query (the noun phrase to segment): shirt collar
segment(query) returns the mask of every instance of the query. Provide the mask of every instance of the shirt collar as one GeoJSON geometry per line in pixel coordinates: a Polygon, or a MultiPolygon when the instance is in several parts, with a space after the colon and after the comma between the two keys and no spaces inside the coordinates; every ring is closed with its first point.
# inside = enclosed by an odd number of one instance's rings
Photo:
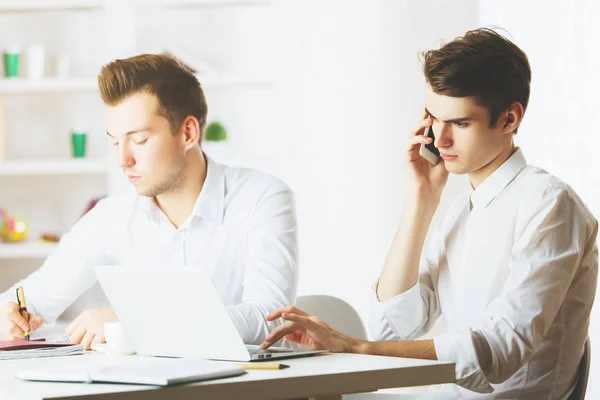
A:
{"type": "Polygon", "coordinates": [[[507,160],[486,179],[471,193],[470,198],[471,204],[473,209],[478,208],[484,208],[493,201],[496,196],[510,183],[514,180],[527,165],[523,152],[518,148],[507,160]]]}
{"type": "Polygon", "coordinates": [[[222,222],[224,212],[225,180],[223,166],[210,158],[204,153],[207,164],[207,175],[203,186],[199,196],[193,209],[192,214],[207,219],[219,222],[222,222]]]}
{"type": "MultiPolygon", "coordinates": [[[[192,211],[192,215],[198,216],[212,221],[222,222],[224,211],[224,207],[225,187],[223,166],[210,158],[204,153],[207,164],[207,175],[200,193],[192,211]]],[[[159,210],[154,197],[146,197],[140,196],[140,210],[149,218],[157,220],[159,216],[159,210]]]]}

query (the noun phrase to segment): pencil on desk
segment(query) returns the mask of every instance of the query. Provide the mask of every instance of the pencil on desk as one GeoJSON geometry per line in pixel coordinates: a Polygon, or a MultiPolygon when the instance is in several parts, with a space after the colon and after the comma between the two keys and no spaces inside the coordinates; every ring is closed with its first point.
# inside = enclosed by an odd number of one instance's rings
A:
{"type": "Polygon", "coordinates": [[[235,364],[242,367],[247,370],[277,370],[282,369],[289,368],[289,365],[284,364],[280,364],[270,363],[269,364],[263,363],[251,363],[247,364],[235,364]]]}

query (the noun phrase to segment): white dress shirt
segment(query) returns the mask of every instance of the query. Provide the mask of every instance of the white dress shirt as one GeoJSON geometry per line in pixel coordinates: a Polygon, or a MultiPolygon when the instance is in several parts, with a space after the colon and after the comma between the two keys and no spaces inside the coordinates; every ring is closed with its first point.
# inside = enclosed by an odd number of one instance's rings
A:
{"type": "MultiPolygon", "coordinates": [[[[83,293],[97,282],[92,266],[103,264],[130,266],[183,266],[206,269],[211,275],[217,291],[228,309],[232,319],[245,343],[259,344],[279,322],[267,323],[263,320],[269,312],[295,302],[297,291],[297,229],[293,193],[283,182],[269,175],[254,170],[228,167],[217,163],[207,157],[207,178],[190,216],[177,230],[151,198],[131,193],[114,195],[102,200],[73,226],[71,231],[63,237],[56,252],[49,257],[41,268],[16,285],[22,285],[27,296],[28,307],[48,323],[52,322],[83,293]]],[[[0,302],[15,301],[15,287],[0,295],[0,302]]]]}
{"type": "Polygon", "coordinates": [[[541,169],[527,165],[521,150],[517,151],[474,191],[458,199],[451,209],[421,260],[418,284],[402,294],[383,303],[379,302],[374,290],[370,330],[377,340],[413,340],[429,331],[440,314],[444,319],[446,333],[433,339],[438,359],[456,363],[456,385],[446,385],[427,394],[436,398],[564,399],[569,395],[576,381],[576,370],[582,356],[597,281],[598,253],[596,242],[598,223],[580,199],[569,186],[541,169]]]}

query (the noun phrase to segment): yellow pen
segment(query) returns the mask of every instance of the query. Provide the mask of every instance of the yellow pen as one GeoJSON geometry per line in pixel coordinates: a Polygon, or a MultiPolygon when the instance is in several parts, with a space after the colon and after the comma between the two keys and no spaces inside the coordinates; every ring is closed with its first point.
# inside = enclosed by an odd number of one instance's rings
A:
{"type": "MultiPolygon", "coordinates": [[[[28,312],[27,311],[25,298],[23,289],[20,285],[16,290],[17,297],[17,301],[19,306],[21,315],[24,317],[27,322],[29,322],[28,312]]],[[[29,331],[25,331],[25,338],[26,340],[30,340],[30,333],[29,331]]]]}
{"type": "Polygon", "coordinates": [[[289,368],[289,365],[284,364],[264,363],[249,363],[247,364],[237,364],[237,365],[242,367],[247,370],[277,370],[282,369],[289,368]]]}

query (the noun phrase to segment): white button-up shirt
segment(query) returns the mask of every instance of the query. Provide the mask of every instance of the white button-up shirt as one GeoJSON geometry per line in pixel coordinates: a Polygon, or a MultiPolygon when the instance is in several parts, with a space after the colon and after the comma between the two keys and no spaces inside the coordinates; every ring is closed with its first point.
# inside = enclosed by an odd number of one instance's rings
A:
{"type": "MultiPolygon", "coordinates": [[[[235,326],[246,343],[259,344],[279,322],[267,323],[263,320],[269,312],[295,302],[297,291],[297,229],[293,193],[283,182],[269,175],[254,170],[228,167],[208,159],[207,177],[190,217],[177,230],[152,199],[132,193],[113,195],[101,201],[74,225],[71,231],[63,237],[56,252],[49,257],[40,269],[15,286],[23,285],[29,306],[47,322],[52,322],[84,292],[97,282],[92,266],[103,264],[130,266],[184,266],[206,269],[211,275],[217,291],[228,309],[235,326]]],[[[0,302],[15,301],[15,287],[0,295],[0,302]]]]}
{"type": "Polygon", "coordinates": [[[421,260],[418,284],[402,294],[383,303],[379,302],[374,290],[370,331],[377,340],[413,340],[429,331],[438,317],[443,316],[447,332],[433,339],[438,359],[456,362],[456,385],[447,385],[430,393],[436,398],[457,398],[564,399],[572,390],[588,331],[589,319],[596,288],[598,268],[598,251],[596,243],[598,223],[580,199],[568,185],[539,168],[527,166],[522,151],[518,150],[474,191],[458,199],[451,209],[421,260]]]}

